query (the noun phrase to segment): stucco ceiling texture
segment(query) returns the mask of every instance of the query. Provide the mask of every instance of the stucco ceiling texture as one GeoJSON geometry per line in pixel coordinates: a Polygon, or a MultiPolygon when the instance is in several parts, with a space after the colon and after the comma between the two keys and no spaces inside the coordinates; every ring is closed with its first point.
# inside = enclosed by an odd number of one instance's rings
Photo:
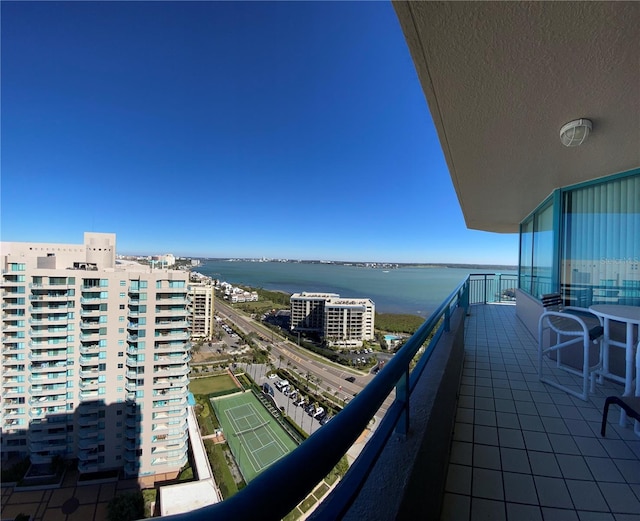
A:
{"type": "Polygon", "coordinates": [[[466,223],[469,228],[499,232],[518,232],[518,224],[554,189],[640,167],[640,2],[395,2],[394,6],[402,27],[439,136],[466,223]],[[581,147],[565,147],[559,140],[559,130],[564,124],[577,118],[587,118],[593,121],[593,132],[581,147]]]}

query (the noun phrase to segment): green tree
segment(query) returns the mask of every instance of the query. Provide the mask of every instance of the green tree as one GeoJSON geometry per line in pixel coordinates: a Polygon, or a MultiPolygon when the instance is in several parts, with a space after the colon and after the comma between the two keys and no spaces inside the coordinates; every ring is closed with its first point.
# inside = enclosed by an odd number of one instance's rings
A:
{"type": "Polygon", "coordinates": [[[141,491],[122,494],[114,497],[109,503],[107,507],[107,516],[110,521],[135,521],[144,517],[144,498],[141,491]]]}

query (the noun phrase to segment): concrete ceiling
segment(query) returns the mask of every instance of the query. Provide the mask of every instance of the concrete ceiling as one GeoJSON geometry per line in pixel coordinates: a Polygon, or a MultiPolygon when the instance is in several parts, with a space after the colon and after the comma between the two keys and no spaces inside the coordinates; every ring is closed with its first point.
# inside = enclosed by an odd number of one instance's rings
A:
{"type": "Polygon", "coordinates": [[[517,232],[519,223],[556,188],[640,167],[640,3],[634,2],[393,2],[406,38],[442,147],[468,228],[499,232],[517,232]],[[558,131],[566,123],[577,118],[587,118],[593,121],[593,132],[582,146],[568,148],[561,144],[558,131]]]}

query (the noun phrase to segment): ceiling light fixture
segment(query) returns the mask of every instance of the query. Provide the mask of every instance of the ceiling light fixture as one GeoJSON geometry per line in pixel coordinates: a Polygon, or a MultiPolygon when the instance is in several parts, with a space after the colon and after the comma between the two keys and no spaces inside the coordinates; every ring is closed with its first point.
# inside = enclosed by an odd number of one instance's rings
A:
{"type": "Polygon", "coordinates": [[[592,128],[592,122],[587,119],[578,119],[565,124],[560,131],[560,137],[562,144],[568,147],[573,147],[581,145],[588,137],[592,128]]]}

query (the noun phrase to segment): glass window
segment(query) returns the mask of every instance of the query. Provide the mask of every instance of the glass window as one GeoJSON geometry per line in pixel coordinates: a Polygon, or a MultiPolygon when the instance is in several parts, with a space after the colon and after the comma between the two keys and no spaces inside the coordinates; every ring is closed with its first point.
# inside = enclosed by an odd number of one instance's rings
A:
{"type": "Polygon", "coordinates": [[[563,228],[564,232],[562,270],[563,291],[570,304],[584,306],[607,303],[640,306],[640,174],[568,191],[563,194],[563,228]]]}

